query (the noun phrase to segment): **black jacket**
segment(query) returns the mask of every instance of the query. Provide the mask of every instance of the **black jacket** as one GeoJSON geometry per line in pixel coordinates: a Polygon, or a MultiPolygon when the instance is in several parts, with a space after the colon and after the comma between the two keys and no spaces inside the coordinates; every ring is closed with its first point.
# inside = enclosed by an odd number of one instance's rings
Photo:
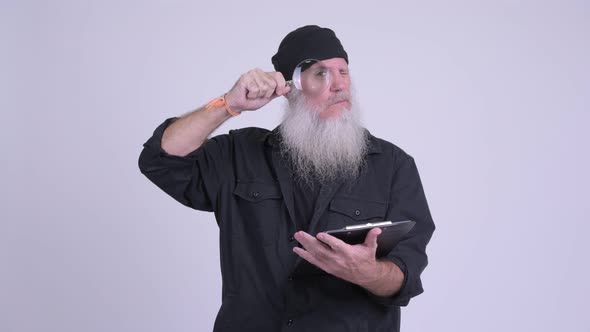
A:
{"type": "Polygon", "coordinates": [[[412,219],[417,222],[414,228],[386,258],[399,265],[406,277],[400,292],[391,298],[380,298],[359,287],[316,269],[292,252],[292,248],[298,245],[291,235],[302,228],[294,218],[293,178],[286,161],[280,153],[277,132],[258,128],[245,128],[209,139],[202,147],[185,157],[170,156],[160,147],[163,131],[173,119],[169,119],[159,127],[145,144],[139,160],[140,170],[155,184],[179,202],[194,209],[214,212],[220,229],[220,253],[223,284],[222,291],[222,305],[215,323],[215,331],[378,331],[399,331],[400,306],[406,306],[411,298],[423,292],[420,275],[427,264],[425,248],[435,230],[414,160],[397,146],[370,135],[370,147],[366,164],[360,176],[355,180],[322,187],[307,232],[313,235],[321,231],[372,221],[412,219]]]}

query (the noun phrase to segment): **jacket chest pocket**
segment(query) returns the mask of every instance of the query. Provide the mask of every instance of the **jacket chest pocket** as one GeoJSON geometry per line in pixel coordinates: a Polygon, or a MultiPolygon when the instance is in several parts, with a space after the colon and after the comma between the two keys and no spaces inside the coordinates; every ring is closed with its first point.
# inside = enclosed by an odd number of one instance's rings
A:
{"type": "Polygon", "coordinates": [[[279,231],[279,227],[282,221],[282,211],[284,208],[284,203],[278,182],[238,182],[233,192],[236,202],[237,211],[235,211],[238,215],[233,221],[240,221],[242,225],[234,225],[234,235],[241,236],[245,236],[249,239],[256,241],[247,241],[251,243],[258,241],[263,245],[267,245],[274,242],[278,239],[279,231]]]}
{"type": "Polygon", "coordinates": [[[329,207],[330,213],[330,229],[341,228],[350,225],[365,223],[370,222],[384,221],[387,209],[387,204],[384,202],[362,199],[351,197],[335,197],[330,203],[329,207]]]}

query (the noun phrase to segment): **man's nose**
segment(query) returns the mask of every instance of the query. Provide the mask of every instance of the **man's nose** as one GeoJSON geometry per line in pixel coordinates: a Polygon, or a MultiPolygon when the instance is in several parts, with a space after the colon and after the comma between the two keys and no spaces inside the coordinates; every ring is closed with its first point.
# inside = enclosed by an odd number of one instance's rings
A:
{"type": "Polygon", "coordinates": [[[337,73],[332,73],[331,78],[330,86],[330,90],[336,92],[345,89],[347,82],[346,83],[346,78],[341,75],[340,73],[336,72],[337,73]]]}

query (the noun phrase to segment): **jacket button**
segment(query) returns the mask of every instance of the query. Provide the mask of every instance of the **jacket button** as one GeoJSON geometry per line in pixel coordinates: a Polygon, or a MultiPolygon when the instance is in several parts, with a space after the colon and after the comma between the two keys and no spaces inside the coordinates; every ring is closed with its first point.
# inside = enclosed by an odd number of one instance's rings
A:
{"type": "Polygon", "coordinates": [[[292,241],[290,242],[294,241],[295,237],[294,239],[294,236],[290,236],[289,239],[289,241],[292,241]]]}
{"type": "Polygon", "coordinates": [[[356,211],[355,209],[355,215],[358,216],[361,214],[361,211],[357,209],[356,211]]]}
{"type": "Polygon", "coordinates": [[[259,196],[259,192],[253,192],[252,195],[253,197],[257,198],[259,196]]]}
{"type": "Polygon", "coordinates": [[[294,322],[292,321],[294,320],[290,319],[289,320],[288,319],[286,323],[287,325],[288,326],[292,326],[294,322]]]}

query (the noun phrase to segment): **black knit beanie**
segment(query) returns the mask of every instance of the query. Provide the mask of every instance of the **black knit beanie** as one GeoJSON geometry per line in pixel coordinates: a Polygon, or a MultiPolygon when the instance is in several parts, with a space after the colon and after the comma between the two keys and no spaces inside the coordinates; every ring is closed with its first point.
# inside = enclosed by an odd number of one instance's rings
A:
{"type": "Polygon", "coordinates": [[[311,59],[323,60],[337,57],[342,58],[348,63],[348,56],[341,43],[332,30],[314,25],[308,25],[299,28],[291,32],[284,38],[280,44],[277,52],[271,59],[274,66],[275,70],[281,72],[286,80],[291,80],[293,72],[297,65],[304,60],[311,59]]]}

